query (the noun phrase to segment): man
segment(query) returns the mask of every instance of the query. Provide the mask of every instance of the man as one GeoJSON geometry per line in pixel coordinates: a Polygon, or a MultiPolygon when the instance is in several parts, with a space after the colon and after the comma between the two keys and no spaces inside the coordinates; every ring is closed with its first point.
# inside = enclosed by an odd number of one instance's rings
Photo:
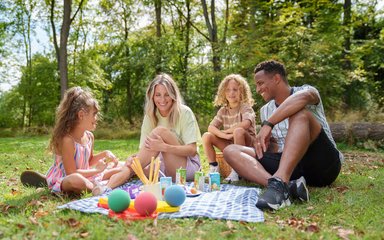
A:
{"type": "Polygon", "coordinates": [[[271,209],[275,210],[290,204],[290,197],[297,198],[303,201],[309,201],[309,196],[306,184],[319,187],[331,184],[337,177],[340,171],[343,160],[343,155],[337,149],[326,120],[322,103],[319,93],[316,88],[308,85],[297,87],[291,87],[288,83],[284,65],[272,60],[263,62],[257,65],[254,71],[254,77],[257,92],[267,102],[260,111],[262,126],[256,138],[254,149],[238,145],[231,145],[224,149],[224,158],[240,176],[259,184],[267,187],[266,191],[259,197],[256,206],[261,209],[271,209]]]}

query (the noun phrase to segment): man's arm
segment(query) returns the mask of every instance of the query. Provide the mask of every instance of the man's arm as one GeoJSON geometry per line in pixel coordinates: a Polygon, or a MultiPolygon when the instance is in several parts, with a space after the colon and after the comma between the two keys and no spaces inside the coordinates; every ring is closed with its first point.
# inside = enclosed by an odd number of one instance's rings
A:
{"type": "Polygon", "coordinates": [[[258,134],[256,138],[256,145],[255,143],[256,154],[260,160],[262,157],[264,152],[268,149],[269,143],[271,136],[272,126],[277,124],[287,118],[288,118],[303,109],[308,105],[314,105],[320,102],[319,96],[317,90],[314,88],[310,88],[303,90],[299,91],[288,97],[274,112],[267,120],[271,124],[267,124],[263,125],[258,134]]]}
{"type": "Polygon", "coordinates": [[[294,93],[285,100],[267,120],[268,121],[274,125],[275,125],[287,118],[295,114],[299,111],[303,109],[308,105],[314,105],[318,104],[320,100],[319,97],[317,90],[316,91],[314,88],[310,88],[294,93]]]}

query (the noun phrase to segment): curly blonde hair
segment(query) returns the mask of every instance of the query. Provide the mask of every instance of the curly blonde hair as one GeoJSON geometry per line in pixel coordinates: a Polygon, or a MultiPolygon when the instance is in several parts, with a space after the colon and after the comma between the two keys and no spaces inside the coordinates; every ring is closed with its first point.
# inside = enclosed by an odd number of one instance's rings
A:
{"type": "Polygon", "coordinates": [[[238,74],[231,74],[227,76],[221,81],[221,82],[218,88],[217,94],[216,94],[214,102],[214,106],[228,106],[228,102],[226,98],[225,93],[228,83],[232,80],[236,81],[239,85],[240,95],[240,103],[250,105],[248,106],[253,106],[254,104],[254,100],[248,83],[245,78],[238,74]]]}

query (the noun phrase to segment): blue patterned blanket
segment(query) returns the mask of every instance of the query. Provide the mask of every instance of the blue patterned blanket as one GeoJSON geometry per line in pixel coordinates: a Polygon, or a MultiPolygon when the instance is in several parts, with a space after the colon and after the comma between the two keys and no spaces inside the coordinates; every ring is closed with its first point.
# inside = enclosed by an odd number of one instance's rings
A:
{"type": "MultiPolygon", "coordinates": [[[[260,189],[259,188],[238,186],[227,184],[221,184],[221,191],[208,192],[204,192],[200,195],[195,197],[188,197],[181,207],[179,212],[171,213],[160,213],[158,216],[159,219],[172,218],[197,217],[207,217],[213,219],[222,219],[252,222],[264,222],[264,213],[255,206],[260,189]]],[[[64,209],[66,208],[76,210],[87,213],[99,213],[107,215],[109,210],[97,207],[98,200],[100,196],[73,201],[58,207],[60,209],[64,209]]],[[[137,181],[132,181],[120,187],[121,188],[125,188],[133,184],[141,185],[141,182],[137,181]]]]}

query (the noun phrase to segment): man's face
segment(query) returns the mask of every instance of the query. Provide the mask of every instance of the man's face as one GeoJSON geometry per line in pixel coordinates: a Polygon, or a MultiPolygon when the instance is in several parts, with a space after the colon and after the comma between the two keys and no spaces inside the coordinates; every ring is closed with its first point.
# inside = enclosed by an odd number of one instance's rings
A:
{"type": "Polygon", "coordinates": [[[263,69],[255,74],[254,78],[256,86],[256,89],[257,93],[261,95],[263,99],[267,102],[275,98],[275,91],[276,85],[274,79],[276,74],[266,74],[263,69]]]}

